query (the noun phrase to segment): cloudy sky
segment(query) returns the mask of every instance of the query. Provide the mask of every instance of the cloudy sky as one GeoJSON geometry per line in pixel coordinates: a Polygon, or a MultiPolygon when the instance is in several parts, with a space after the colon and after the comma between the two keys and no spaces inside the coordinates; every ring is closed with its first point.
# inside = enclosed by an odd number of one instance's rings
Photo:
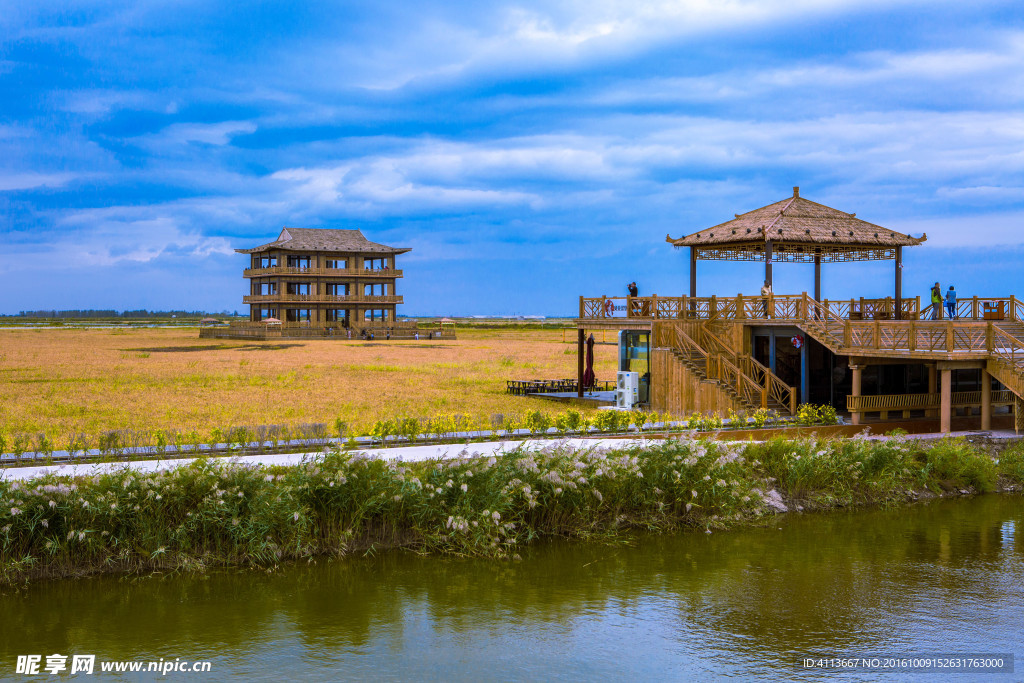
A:
{"type": "MultiPolygon", "coordinates": [[[[242,310],[244,257],[232,251],[273,240],[282,226],[358,228],[375,241],[414,249],[400,261],[407,314],[572,314],[579,295],[623,294],[633,278],[644,294],[679,295],[687,288],[687,255],[664,242],[790,195],[795,184],[803,196],[899,231],[928,234],[928,243],[905,253],[905,294],[924,294],[935,279],[956,284],[961,296],[1024,294],[1024,8],[1018,0],[759,0],[446,2],[139,2],[39,3],[0,1],[0,314],[40,308],[77,308],[242,310]]],[[[884,295],[892,290],[892,265],[840,264],[824,269],[825,296],[884,295]]],[[[701,262],[699,294],[754,293],[764,272],[757,265],[701,262]]],[[[776,266],[776,293],[812,290],[811,271],[802,265],[776,266]]]]}

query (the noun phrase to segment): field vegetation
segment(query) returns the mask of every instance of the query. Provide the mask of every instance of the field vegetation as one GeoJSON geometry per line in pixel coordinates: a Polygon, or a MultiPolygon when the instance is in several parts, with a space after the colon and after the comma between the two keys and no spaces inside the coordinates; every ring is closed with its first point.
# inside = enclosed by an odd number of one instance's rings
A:
{"type": "Polygon", "coordinates": [[[574,451],[555,446],[542,451],[519,450],[502,456],[405,463],[384,461],[338,450],[295,467],[244,467],[221,461],[199,460],[183,468],[144,474],[129,469],[73,479],[53,475],[23,483],[0,480],[0,581],[13,582],[36,576],[59,576],[90,572],[241,565],[270,567],[282,561],[401,547],[419,551],[515,559],[519,547],[543,537],[608,538],[637,529],[659,532],[682,528],[711,530],[755,522],[789,505],[816,508],[900,501],[930,492],[993,491],[1001,479],[1021,483],[1024,448],[1020,443],[1003,453],[998,461],[961,440],[944,440],[928,444],[896,438],[887,441],[790,439],[777,438],[761,443],[673,440],[656,447],[574,451]]]}
{"type": "MultiPolygon", "coordinates": [[[[193,440],[210,443],[213,435],[271,425],[295,430],[299,425],[344,423],[351,432],[369,435],[378,421],[460,415],[471,424],[491,424],[495,415],[521,415],[533,410],[554,417],[564,405],[505,394],[505,380],[575,377],[576,368],[575,344],[562,343],[575,335],[545,327],[503,326],[492,329],[459,328],[457,340],[433,341],[284,340],[259,342],[199,339],[195,329],[106,329],[84,328],[0,329],[0,435],[6,434],[8,452],[14,439],[26,440],[24,448],[38,450],[39,441],[54,449],[67,449],[70,444],[97,446],[103,436],[114,431],[145,435],[144,442],[158,432],[196,435],[193,440]]],[[[615,346],[597,345],[595,369],[599,379],[615,378],[615,346]]]]}

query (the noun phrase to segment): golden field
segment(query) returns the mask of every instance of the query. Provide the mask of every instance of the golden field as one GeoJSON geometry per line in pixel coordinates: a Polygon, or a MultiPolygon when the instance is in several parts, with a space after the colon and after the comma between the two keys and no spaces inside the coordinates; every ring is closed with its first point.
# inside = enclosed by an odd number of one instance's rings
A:
{"type": "MultiPolygon", "coordinates": [[[[8,434],[46,434],[61,449],[72,434],[82,433],[91,439],[109,430],[178,430],[209,434],[213,430],[241,426],[346,422],[355,432],[365,432],[380,418],[465,414],[482,423],[495,414],[519,415],[533,409],[555,414],[566,406],[555,402],[506,395],[507,379],[550,379],[576,376],[575,343],[564,343],[562,330],[458,329],[458,340],[373,342],[330,340],[292,340],[256,341],[199,339],[197,329],[144,329],[48,328],[0,330],[0,430],[8,434]]],[[[595,371],[598,379],[614,379],[616,346],[595,345],[595,371]]],[[[573,330],[563,336],[567,341],[575,338],[573,330]]]]}

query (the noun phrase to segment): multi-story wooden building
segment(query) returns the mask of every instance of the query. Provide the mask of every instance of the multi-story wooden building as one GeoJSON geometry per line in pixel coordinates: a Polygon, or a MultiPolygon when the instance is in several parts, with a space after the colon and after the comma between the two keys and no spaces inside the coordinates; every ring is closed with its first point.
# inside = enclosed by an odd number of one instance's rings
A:
{"type": "Polygon", "coordinates": [[[250,293],[243,297],[243,303],[250,305],[250,322],[279,321],[286,325],[298,324],[314,328],[330,329],[387,327],[395,325],[396,307],[404,301],[396,291],[396,280],[404,275],[396,266],[396,257],[412,250],[388,246],[369,241],[359,230],[293,228],[285,227],[275,241],[249,249],[235,249],[239,253],[249,254],[252,260],[243,273],[249,284],[250,293]]]}

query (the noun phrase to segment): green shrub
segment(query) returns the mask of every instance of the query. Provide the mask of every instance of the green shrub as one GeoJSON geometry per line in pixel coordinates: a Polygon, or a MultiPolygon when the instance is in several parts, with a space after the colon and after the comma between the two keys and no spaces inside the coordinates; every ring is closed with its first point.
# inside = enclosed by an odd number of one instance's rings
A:
{"type": "Polygon", "coordinates": [[[997,470],[995,461],[986,454],[978,451],[962,438],[952,439],[947,438],[936,442],[919,454],[919,458],[923,455],[926,471],[943,488],[958,488],[970,486],[981,492],[988,492],[994,490],[997,479],[997,470]]]}
{"type": "Polygon", "coordinates": [[[1024,482],[1024,442],[1019,441],[1002,452],[998,460],[997,471],[1001,474],[1019,482],[1024,482]]]}

